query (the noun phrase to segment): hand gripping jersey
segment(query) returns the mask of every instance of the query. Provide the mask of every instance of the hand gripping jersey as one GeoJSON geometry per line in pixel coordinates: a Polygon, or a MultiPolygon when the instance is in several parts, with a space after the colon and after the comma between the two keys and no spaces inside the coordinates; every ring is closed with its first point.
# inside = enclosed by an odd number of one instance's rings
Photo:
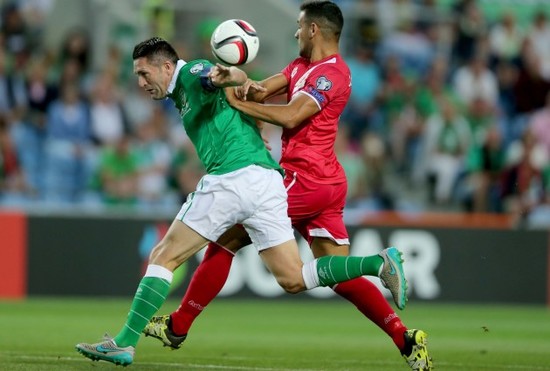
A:
{"type": "Polygon", "coordinates": [[[311,64],[308,59],[298,58],[291,62],[282,72],[288,80],[287,100],[289,101],[297,94],[305,94],[314,99],[321,110],[294,129],[284,129],[282,136],[282,155],[280,163],[285,170],[296,171],[303,177],[318,183],[331,184],[346,182],[346,177],[343,169],[337,159],[334,149],[334,145],[337,133],[339,118],[347,103],[351,92],[351,75],[348,67],[340,55],[333,55],[311,64]]]}

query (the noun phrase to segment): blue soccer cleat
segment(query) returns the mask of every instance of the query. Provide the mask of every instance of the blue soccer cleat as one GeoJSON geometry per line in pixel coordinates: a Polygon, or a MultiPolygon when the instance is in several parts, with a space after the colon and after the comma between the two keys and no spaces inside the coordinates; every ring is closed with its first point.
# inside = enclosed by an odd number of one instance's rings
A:
{"type": "Polygon", "coordinates": [[[134,346],[122,347],[118,347],[112,338],[111,338],[106,335],[104,338],[105,340],[101,342],[92,344],[84,343],[80,343],[76,345],[76,350],[86,357],[94,361],[104,360],[105,361],[124,366],[130,365],[133,361],[135,350],[134,346]]]}
{"type": "Polygon", "coordinates": [[[380,269],[379,277],[383,285],[388,289],[389,289],[393,297],[395,303],[401,311],[405,308],[407,300],[407,282],[404,273],[402,264],[403,262],[402,253],[394,247],[386,248],[378,254],[384,259],[384,262],[380,269]]]}

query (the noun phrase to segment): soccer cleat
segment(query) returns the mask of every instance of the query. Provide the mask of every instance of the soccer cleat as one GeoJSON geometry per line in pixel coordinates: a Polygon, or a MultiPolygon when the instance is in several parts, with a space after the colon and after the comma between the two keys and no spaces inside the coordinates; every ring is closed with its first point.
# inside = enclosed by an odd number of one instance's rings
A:
{"type": "Polygon", "coordinates": [[[147,336],[153,337],[161,341],[164,345],[169,347],[173,349],[179,349],[184,340],[186,339],[187,335],[180,336],[174,335],[168,325],[170,320],[170,315],[164,315],[162,316],[154,316],[150,321],[145,327],[142,332],[147,336]]]}
{"type": "Polygon", "coordinates": [[[80,343],[76,345],[76,350],[86,357],[94,361],[104,360],[118,365],[126,366],[131,364],[135,353],[135,349],[133,346],[123,347],[118,347],[113,340],[107,335],[104,336],[104,341],[92,344],[84,343],[80,343]]]}
{"type": "Polygon", "coordinates": [[[401,353],[403,357],[412,370],[419,371],[428,371],[433,370],[433,364],[427,350],[427,334],[421,330],[412,329],[405,331],[404,336],[405,342],[405,346],[401,353]]]}
{"type": "Polygon", "coordinates": [[[404,309],[407,301],[407,283],[402,266],[403,260],[401,257],[402,253],[393,247],[389,247],[378,254],[383,258],[384,262],[380,269],[379,277],[384,287],[389,289],[398,308],[402,310],[404,309]]]}

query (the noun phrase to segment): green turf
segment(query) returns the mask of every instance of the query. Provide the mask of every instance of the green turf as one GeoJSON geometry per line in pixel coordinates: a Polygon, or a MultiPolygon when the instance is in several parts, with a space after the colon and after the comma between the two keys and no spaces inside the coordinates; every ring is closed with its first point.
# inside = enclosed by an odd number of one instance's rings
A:
{"type": "MultiPolygon", "coordinates": [[[[127,370],[257,370],[261,371],[284,370],[408,370],[388,337],[344,301],[237,301],[217,299],[197,321],[189,338],[180,350],[170,351],[152,338],[142,338],[137,350],[135,361],[127,370]]],[[[423,328],[429,335],[429,346],[437,370],[550,370],[550,310],[544,307],[447,305],[410,303],[400,317],[410,327],[423,328]]],[[[74,350],[75,343],[99,341],[105,331],[114,335],[122,324],[130,303],[128,299],[32,299],[19,302],[0,301],[0,370],[123,370],[120,366],[87,360],[74,350]]],[[[177,306],[177,301],[168,301],[162,313],[177,306]]]]}

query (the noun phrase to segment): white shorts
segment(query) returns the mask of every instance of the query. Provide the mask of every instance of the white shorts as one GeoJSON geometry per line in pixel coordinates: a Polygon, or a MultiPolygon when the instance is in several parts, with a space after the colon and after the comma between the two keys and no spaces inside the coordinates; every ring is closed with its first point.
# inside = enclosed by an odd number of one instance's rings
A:
{"type": "Polygon", "coordinates": [[[275,170],[252,165],[245,168],[221,175],[206,175],[199,181],[196,191],[190,194],[178,214],[176,218],[210,241],[215,241],[230,228],[237,224],[242,224],[247,232],[258,251],[284,243],[295,238],[288,213],[287,195],[281,174],[275,170]]]}

